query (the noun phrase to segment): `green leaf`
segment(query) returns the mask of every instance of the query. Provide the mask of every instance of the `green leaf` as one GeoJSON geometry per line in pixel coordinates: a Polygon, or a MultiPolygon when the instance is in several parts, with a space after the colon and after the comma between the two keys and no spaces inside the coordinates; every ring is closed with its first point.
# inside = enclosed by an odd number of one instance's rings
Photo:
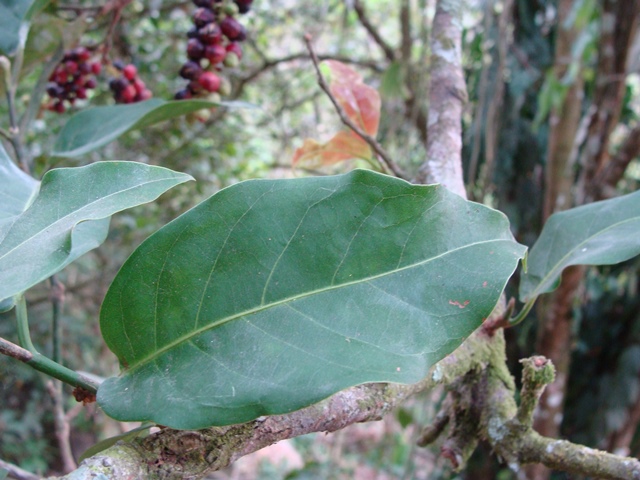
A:
{"type": "Polygon", "coordinates": [[[28,30],[28,24],[34,14],[45,6],[49,0],[0,0],[0,53],[7,55],[13,55],[20,44],[25,44],[28,30]]]}
{"type": "Polygon", "coordinates": [[[307,406],[349,386],[369,382],[417,382],[425,376],[432,365],[455,349],[490,313],[526,248],[514,242],[506,217],[498,211],[465,200],[440,186],[420,186],[369,171],[357,170],[346,175],[299,179],[246,181],[223,190],[150,236],[125,263],[108,291],[101,312],[101,330],[108,345],[121,361],[122,373],[101,383],[97,400],[108,415],[120,420],[151,421],[176,428],[191,429],[244,422],[262,415],[284,413],[307,406]]]}
{"type": "Polygon", "coordinates": [[[106,237],[110,215],[119,211],[153,200],[170,188],[191,179],[189,175],[173,172],[167,169],[133,162],[100,162],[83,167],[55,169],[45,174],[38,194],[28,208],[11,222],[0,224],[0,300],[16,295],[60,270],[84,253],[98,246],[106,237]]]}
{"type": "Polygon", "coordinates": [[[573,265],[608,265],[618,263],[640,254],[640,191],[631,194],[604,201],[594,203],[553,214],[546,223],[539,238],[529,252],[527,263],[527,273],[521,278],[520,297],[523,302],[529,301],[541,294],[553,291],[559,284],[562,271],[567,267],[573,265]]]}
{"type": "Polygon", "coordinates": [[[18,168],[15,164],[9,157],[0,143],[0,184],[2,187],[0,190],[0,231],[7,226],[4,225],[13,222],[17,216],[21,214],[26,208],[30,200],[36,193],[39,186],[39,182],[18,168]]]}
{"type": "Polygon", "coordinates": [[[215,107],[244,108],[256,108],[250,104],[242,102],[211,102],[203,100],[192,100],[166,101],[159,99],[152,99],[134,104],[97,107],[81,111],[73,116],[65,125],[61,131],[54,147],[53,156],[64,157],[76,157],[92,151],[114,140],[130,130],[143,128],[163,121],[203,109],[209,109],[215,107]]]}
{"type": "Polygon", "coordinates": [[[131,430],[115,436],[107,438],[98,442],[83,452],[78,459],[78,463],[82,462],[86,459],[91,457],[101,452],[114,445],[119,441],[127,442],[139,437],[146,435],[151,427],[155,426],[153,423],[147,422],[131,430]]]}

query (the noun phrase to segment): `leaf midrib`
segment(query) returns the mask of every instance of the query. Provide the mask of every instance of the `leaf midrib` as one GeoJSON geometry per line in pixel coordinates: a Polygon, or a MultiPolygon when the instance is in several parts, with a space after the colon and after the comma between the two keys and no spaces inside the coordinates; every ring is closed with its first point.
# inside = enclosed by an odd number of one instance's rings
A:
{"type": "MultiPolygon", "coordinates": [[[[102,197],[84,206],[65,215],[54,222],[49,224],[37,231],[34,235],[30,236],[7,252],[0,256],[0,261],[1,261],[13,252],[37,238],[40,237],[45,230],[53,228],[57,226],[69,217],[77,214],[102,201],[109,199],[114,196],[126,193],[128,191],[155,183],[163,182],[168,180],[172,180],[172,178],[164,178],[147,182],[121,190],[102,197]]],[[[83,221],[94,220],[99,220],[108,217],[114,213],[96,218],[88,218],[77,222],[72,225],[74,226],[83,221]]],[[[122,207],[114,212],[115,213],[123,209],[122,207]]],[[[28,210],[19,215],[21,216],[25,214],[28,210]]]]}
{"type": "Polygon", "coordinates": [[[237,319],[246,316],[297,300],[336,289],[362,283],[367,283],[382,277],[420,266],[444,257],[453,253],[472,247],[494,243],[515,243],[514,240],[504,239],[492,239],[488,240],[470,243],[442,253],[433,257],[399,268],[383,272],[379,274],[335,285],[331,285],[299,294],[255,307],[235,314],[199,328],[189,333],[178,338],[138,361],[139,362],[128,362],[128,367],[124,371],[130,373],[143,366],[153,361],[158,357],[182,343],[190,341],[201,333],[237,319]]]}

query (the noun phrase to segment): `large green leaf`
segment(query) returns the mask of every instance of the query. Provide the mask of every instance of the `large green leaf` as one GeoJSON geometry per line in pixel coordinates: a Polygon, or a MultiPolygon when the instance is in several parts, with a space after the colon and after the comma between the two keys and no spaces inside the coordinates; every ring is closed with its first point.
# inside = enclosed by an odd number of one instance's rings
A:
{"type": "Polygon", "coordinates": [[[249,108],[254,106],[243,102],[222,102],[216,103],[203,100],[192,100],[166,101],[159,99],[152,99],[134,104],[97,107],[83,110],[73,116],[65,125],[61,131],[54,147],[53,156],[66,157],[76,157],[92,151],[112,141],[130,130],[143,128],[166,120],[184,115],[198,110],[216,107],[236,107],[249,108]]]}
{"type": "Polygon", "coordinates": [[[520,297],[522,301],[529,301],[541,294],[552,291],[558,286],[562,270],[571,265],[606,265],[618,263],[640,254],[640,191],[608,200],[594,203],[557,213],[551,216],[545,225],[539,238],[530,251],[527,262],[528,270],[522,278],[520,286],[520,297]]]}
{"type": "Polygon", "coordinates": [[[151,201],[170,188],[191,179],[189,175],[174,172],[167,169],[133,162],[100,162],[85,167],[56,169],[45,174],[38,194],[27,209],[12,221],[0,225],[0,300],[16,295],[60,270],[84,253],[99,245],[106,237],[110,215],[127,208],[151,201]]]}
{"type": "Polygon", "coordinates": [[[16,50],[20,44],[26,42],[28,27],[28,23],[34,14],[48,3],[48,0],[0,0],[0,53],[7,55],[12,55],[16,50]]]}
{"type": "Polygon", "coordinates": [[[120,420],[147,420],[177,428],[199,428],[247,421],[261,415],[283,413],[304,407],[347,387],[366,382],[416,382],[425,376],[430,366],[451,352],[488,316],[526,248],[513,241],[506,216],[496,211],[467,201],[439,186],[419,186],[369,171],[355,171],[343,176],[281,180],[262,180],[243,182],[220,192],[155,233],[137,249],[121,269],[105,297],[100,319],[103,336],[122,364],[122,375],[105,380],[99,388],[98,401],[106,413],[120,420]]]}

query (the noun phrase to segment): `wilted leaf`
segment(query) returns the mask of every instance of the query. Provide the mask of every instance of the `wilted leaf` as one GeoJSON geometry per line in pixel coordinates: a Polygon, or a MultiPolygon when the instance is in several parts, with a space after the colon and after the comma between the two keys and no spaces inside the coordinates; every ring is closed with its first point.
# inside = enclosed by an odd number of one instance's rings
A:
{"type": "Polygon", "coordinates": [[[242,108],[256,108],[246,102],[211,102],[203,100],[192,100],[166,101],[159,99],[152,99],[134,104],[97,107],[83,110],[73,116],[65,125],[61,131],[54,147],[53,156],[64,157],[76,157],[92,151],[114,140],[130,130],[143,128],[163,121],[203,109],[209,109],[215,107],[242,108]]]}
{"type": "Polygon", "coordinates": [[[330,89],[332,93],[343,108],[350,119],[365,132],[372,136],[376,136],[379,125],[381,102],[378,92],[374,89],[363,83],[362,77],[354,70],[341,62],[333,60],[327,60],[322,63],[329,67],[330,73],[330,89]]]}
{"type": "Polygon", "coordinates": [[[640,254],[640,191],[632,194],[575,208],[554,214],[547,221],[539,238],[532,248],[528,256],[528,270],[522,278],[520,286],[520,297],[522,301],[528,301],[543,293],[553,291],[559,284],[562,271],[570,265],[606,265],[618,263],[640,254]]]}
{"type": "Polygon", "coordinates": [[[351,131],[340,131],[333,138],[326,143],[321,144],[311,139],[306,139],[302,147],[298,148],[294,154],[292,162],[294,166],[299,163],[311,168],[330,165],[349,159],[371,159],[372,155],[371,147],[360,137],[351,131]]]}
{"type": "MultiPolygon", "coordinates": [[[[354,70],[342,63],[334,60],[322,61],[322,65],[328,72],[330,90],[349,118],[365,132],[374,137],[377,133],[380,116],[380,96],[376,90],[364,84],[360,75],[354,70]]],[[[331,140],[323,144],[311,139],[305,140],[303,146],[297,149],[292,160],[293,165],[302,164],[309,167],[328,166],[349,159],[362,159],[369,160],[373,158],[373,152],[371,148],[361,137],[350,130],[339,131],[331,140]]]]}
{"type": "Polygon", "coordinates": [[[467,201],[439,186],[422,186],[359,169],[347,175],[287,180],[248,181],[226,188],[155,233],[139,247],[120,270],[103,303],[100,322],[104,339],[123,365],[121,376],[105,380],[98,390],[98,402],[108,415],[120,420],[147,420],[176,428],[193,429],[248,421],[261,415],[285,413],[312,404],[346,387],[367,382],[417,382],[427,374],[429,367],[456,348],[490,313],[526,248],[514,242],[506,217],[495,210],[467,201]]]}
{"type": "Polygon", "coordinates": [[[56,169],[46,173],[42,181],[39,193],[25,211],[10,222],[0,223],[0,300],[13,296],[56,273],[81,255],[100,244],[106,238],[110,214],[153,200],[171,187],[192,179],[189,175],[173,172],[167,169],[133,162],[100,162],[85,167],[56,169]]]}

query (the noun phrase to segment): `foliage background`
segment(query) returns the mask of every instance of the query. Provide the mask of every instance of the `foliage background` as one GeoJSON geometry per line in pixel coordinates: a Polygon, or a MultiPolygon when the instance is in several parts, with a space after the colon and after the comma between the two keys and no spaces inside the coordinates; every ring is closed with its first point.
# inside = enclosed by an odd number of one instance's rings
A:
{"type": "MultiPolygon", "coordinates": [[[[424,159],[424,121],[428,75],[428,36],[435,2],[428,0],[402,1],[369,0],[361,2],[255,1],[252,13],[242,18],[250,35],[241,65],[229,73],[235,89],[232,96],[259,105],[261,110],[216,111],[204,122],[176,119],[128,135],[90,155],[76,160],[48,157],[56,134],[66,119],[44,111],[25,140],[38,175],[53,167],[78,165],[103,159],[135,160],[192,174],[198,183],[180,186],[153,203],[116,216],[107,243],[60,274],[67,291],[63,315],[63,361],[73,368],[107,376],[117,372],[116,361],[100,340],[97,320],[100,303],[113,276],[132,250],[155,229],[223,187],[248,178],[314,175],[322,172],[291,168],[290,158],[305,137],[328,139],[339,127],[339,120],[318,87],[301,37],[310,32],[321,55],[352,63],[383,96],[383,115],[378,138],[405,170],[413,173],[424,159]],[[370,21],[393,52],[393,58],[367,33],[356,7],[362,5],[370,21]]],[[[464,57],[469,95],[464,124],[464,162],[470,197],[506,212],[519,241],[531,246],[541,229],[546,161],[551,128],[549,113],[563,102],[568,88],[579,83],[581,92],[580,115],[586,115],[597,85],[602,2],[594,0],[574,0],[568,22],[577,35],[567,74],[555,82],[549,73],[554,66],[559,2],[549,0],[471,1],[465,20],[464,57]]],[[[561,435],[580,443],[607,449],[620,429],[632,421],[635,432],[640,416],[632,416],[640,403],[640,302],[638,292],[638,258],[616,266],[590,269],[573,307],[572,364],[562,422],[561,435]]],[[[308,436],[292,441],[304,464],[291,478],[336,478],[375,474],[380,478],[456,478],[435,450],[418,449],[414,445],[419,425],[428,422],[442,398],[441,391],[419,396],[380,427],[354,427],[330,436],[308,436]]],[[[158,98],[170,98],[183,82],[176,74],[183,62],[191,3],[157,0],[129,4],[114,32],[112,55],[137,64],[141,76],[158,98]]],[[[49,473],[61,470],[53,425],[51,401],[42,376],[8,358],[0,357],[0,457],[33,472],[49,473]]],[[[27,69],[17,97],[26,102],[39,75],[38,62],[50,55],[61,35],[70,46],[80,38],[87,44],[102,42],[110,17],[81,20],[66,4],[54,2],[36,20],[25,61],[27,69]]],[[[72,440],[76,456],[95,441],[127,428],[109,420],[93,407],[79,409],[70,399],[66,409],[74,415],[72,440]]],[[[638,124],[640,78],[637,39],[631,48],[622,113],[612,136],[611,152],[615,152],[638,124]]],[[[44,284],[28,293],[35,342],[47,353],[51,311],[48,285],[44,284]]],[[[537,318],[535,311],[521,327],[507,330],[511,369],[518,379],[519,359],[535,352],[537,318]]],[[[463,478],[514,478],[480,449],[463,478]]],[[[621,194],[639,189],[640,165],[636,157],[616,187],[621,194]]],[[[282,478],[285,474],[276,465],[265,463],[259,478],[282,478]]],[[[13,321],[0,321],[0,336],[14,338],[13,321]]],[[[89,100],[92,105],[111,104],[106,88],[89,100]]],[[[633,434],[626,447],[633,456],[639,454],[640,438],[633,434]]],[[[346,171],[359,164],[352,162],[321,171],[346,171]]],[[[0,104],[0,119],[8,116],[5,103],[0,104]]]]}

